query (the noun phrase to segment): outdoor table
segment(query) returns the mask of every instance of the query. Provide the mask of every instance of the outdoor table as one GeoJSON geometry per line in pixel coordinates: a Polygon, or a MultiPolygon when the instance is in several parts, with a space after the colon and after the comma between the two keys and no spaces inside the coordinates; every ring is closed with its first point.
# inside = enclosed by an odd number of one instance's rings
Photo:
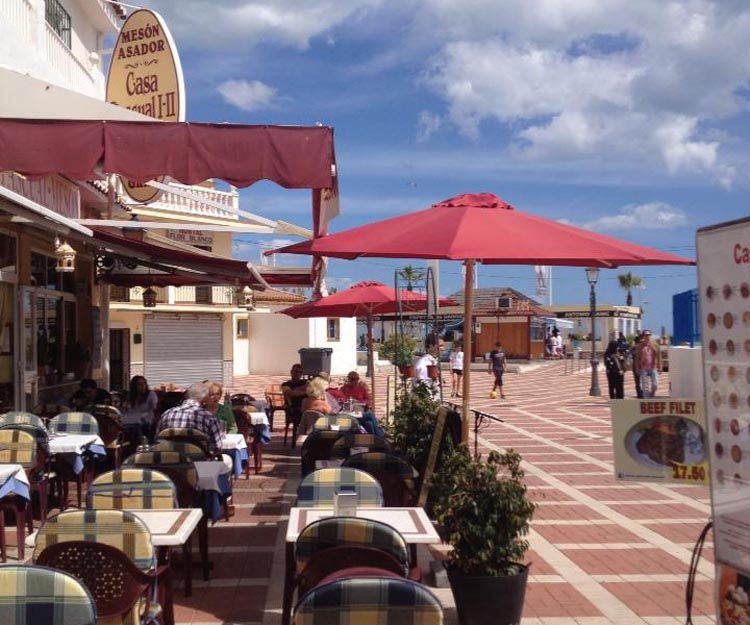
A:
{"type": "Polygon", "coordinates": [[[243,462],[248,462],[249,458],[247,444],[243,435],[239,433],[232,433],[230,434],[224,434],[222,445],[222,452],[227,454],[232,458],[233,470],[233,474],[236,479],[242,474],[243,462]]]}
{"type": "Polygon", "coordinates": [[[198,489],[202,491],[207,512],[212,521],[218,520],[221,516],[221,501],[232,494],[232,489],[230,477],[232,471],[222,461],[195,461],[194,463],[198,476],[198,489]]]}
{"type": "Polygon", "coordinates": [[[26,500],[30,500],[30,484],[24,468],[19,464],[6,464],[0,464],[0,498],[12,495],[16,495],[26,500]]]}
{"type": "MultiPolygon", "coordinates": [[[[423,508],[419,507],[367,508],[357,508],[356,517],[377,521],[388,524],[399,532],[410,546],[440,543],[440,538],[423,508]]],[[[294,549],[296,540],[304,528],[311,523],[320,519],[334,516],[333,508],[302,508],[294,507],[290,509],[286,538],[285,574],[282,625],[289,625],[291,617],[292,597],[293,599],[295,570],[294,549]]]]}
{"type": "Polygon", "coordinates": [[[97,434],[68,434],[58,433],[49,435],[49,449],[51,454],[63,459],[70,464],[74,472],[80,474],[84,467],[83,454],[87,452],[99,456],[106,456],[106,451],[103,440],[97,434]]]}

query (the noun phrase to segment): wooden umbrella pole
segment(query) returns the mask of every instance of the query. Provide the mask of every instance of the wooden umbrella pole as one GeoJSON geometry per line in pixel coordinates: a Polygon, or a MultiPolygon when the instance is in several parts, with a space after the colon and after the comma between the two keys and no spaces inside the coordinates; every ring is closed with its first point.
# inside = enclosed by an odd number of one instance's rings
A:
{"type": "Polygon", "coordinates": [[[463,347],[464,356],[463,377],[462,420],[462,434],[461,439],[463,443],[469,444],[470,418],[470,386],[472,354],[473,306],[473,295],[475,260],[466,260],[464,263],[465,269],[463,347]]]}
{"type": "Polygon", "coordinates": [[[370,371],[371,381],[371,398],[372,404],[371,408],[374,413],[376,404],[375,399],[376,386],[375,377],[374,359],[373,340],[373,327],[372,314],[368,312],[367,319],[367,329],[368,351],[368,366],[370,371]]]}

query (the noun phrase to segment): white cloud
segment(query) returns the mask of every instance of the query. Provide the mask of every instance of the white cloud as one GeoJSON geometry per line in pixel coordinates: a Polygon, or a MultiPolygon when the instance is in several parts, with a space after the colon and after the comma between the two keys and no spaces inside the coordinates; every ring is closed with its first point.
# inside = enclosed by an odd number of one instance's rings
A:
{"type": "Polygon", "coordinates": [[[427,141],[433,133],[437,131],[440,127],[442,122],[441,117],[437,114],[427,110],[424,110],[419,113],[417,120],[417,135],[416,139],[418,143],[421,143],[427,141]]]}
{"type": "MultiPolygon", "coordinates": [[[[636,205],[625,205],[617,215],[602,216],[581,226],[587,229],[601,231],[648,230],[669,230],[684,227],[689,224],[686,214],[680,209],[663,202],[652,202],[636,205]]],[[[563,223],[571,223],[567,220],[559,220],[563,223]]]]}
{"type": "MultiPolygon", "coordinates": [[[[257,0],[150,0],[149,6],[163,15],[175,34],[178,45],[195,48],[220,48],[232,46],[248,47],[263,42],[270,42],[305,49],[313,38],[327,33],[334,27],[348,20],[355,20],[370,9],[378,7],[382,0],[257,0]]],[[[330,43],[334,40],[330,37],[325,40],[330,43]]]]}
{"type": "Polygon", "coordinates": [[[277,97],[277,90],[262,82],[257,80],[227,80],[218,85],[217,89],[226,101],[231,104],[242,110],[250,112],[271,108],[275,105],[277,97]]]}

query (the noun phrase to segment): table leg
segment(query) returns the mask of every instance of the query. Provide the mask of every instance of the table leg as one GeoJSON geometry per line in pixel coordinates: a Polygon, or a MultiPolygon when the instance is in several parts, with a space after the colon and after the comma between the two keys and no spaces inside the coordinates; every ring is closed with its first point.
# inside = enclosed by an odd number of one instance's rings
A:
{"type": "Polygon", "coordinates": [[[282,625],[290,625],[291,617],[291,612],[294,589],[295,566],[294,559],[294,542],[287,542],[285,556],[285,571],[284,588],[282,618],[282,625]]]}
{"type": "Polygon", "coordinates": [[[188,597],[192,595],[192,536],[191,534],[183,545],[183,557],[185,572],[185,577],[184,581],[185,585],[185,596],[188,597]]]}
{"type": "Polygon", "coordinates": [[[209,579],[210,567],[208,556],[208,522],[206,514],[204,514],[198,526],[199,538],[199,546],[202,560],[203,578],[206,582],[209,579]]]}

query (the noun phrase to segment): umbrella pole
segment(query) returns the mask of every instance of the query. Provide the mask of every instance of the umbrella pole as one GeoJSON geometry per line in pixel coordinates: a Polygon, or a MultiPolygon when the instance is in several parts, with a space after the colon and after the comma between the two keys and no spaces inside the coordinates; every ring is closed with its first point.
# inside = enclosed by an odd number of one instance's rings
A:
{"type": "Polygon", "coordinates": [[[374,361],[373,338],[373,327],[372,314],[367,314],[367,329],[368,351],[368,364],[371,380],[371,398],[372,404],[371,409],[375,412],[375,395],[376,389],[375,376],[374,361]]]}
{"type": "Polygon", "coordinates": [[[462,433],[461,437],[462,443],[468,444],[469,440],[470,400],[470,385],[472,354],[473,308],[473,293],[475,261],[471,260],[464,261],[465,269],[464,300],[464,322],[463,345],[464,356],[463,379],[462,418],[462,433]]]}

